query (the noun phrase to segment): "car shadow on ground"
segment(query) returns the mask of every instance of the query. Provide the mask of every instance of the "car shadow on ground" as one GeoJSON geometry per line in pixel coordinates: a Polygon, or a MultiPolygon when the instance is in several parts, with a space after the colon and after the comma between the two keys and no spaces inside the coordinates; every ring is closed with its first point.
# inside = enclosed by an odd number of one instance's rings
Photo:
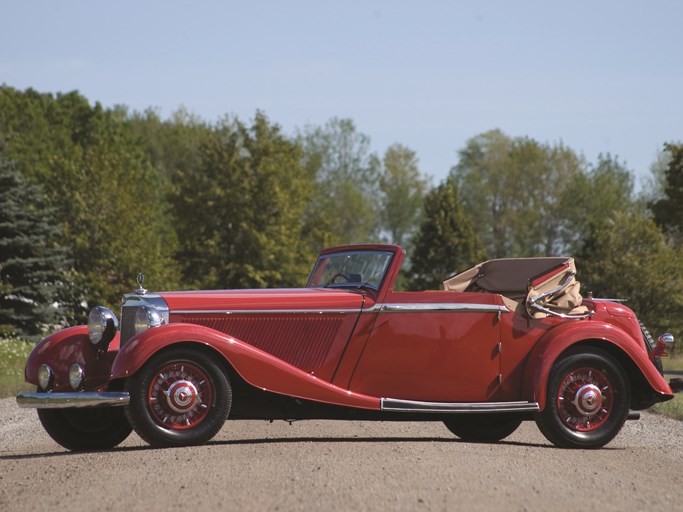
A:
{"type": "MultiPolygon", "coordinates": [[[[531,443],[525,442],[504,440],[496,443],[466,441],[456,438],[428,437],[276,437],[271,438],[236,439],[226,440],[214,440],[200,446],[211,447],[286,444],[311,443],[323,444],[376,443],[428,443],[488,445],[495,444],[503,446],[515,446],[528,448],[561,449],[549,444],[531,443]]],[[[90,454],[138,452],[153,450],[168,450],[172,448],[157,448],[146,445],[142,446],[125,446],[102,451],[84,452],[61,451],[24,454],[0,455],[0,460],[18,460],[35,459],[51,457],[73,457],[90,454]]],[[[621,450],[626,448],[606,446],[601,450],[621,450]]],[[[199,448],[196,445],[192,447],[175,447],[174,450],[193,449],[199,448]]]]}

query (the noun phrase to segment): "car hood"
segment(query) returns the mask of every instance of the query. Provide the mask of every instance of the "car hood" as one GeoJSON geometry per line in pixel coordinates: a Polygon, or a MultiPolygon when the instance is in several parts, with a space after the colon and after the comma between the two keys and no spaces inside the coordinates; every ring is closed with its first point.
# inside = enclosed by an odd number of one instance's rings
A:
{"type": "Polygon", "coordinates": [[[345,310],[360,310],[364,302],[364,296],[358,292],[335,289],[304,288],[300,289],[266,289],[166,292],[158,293],[167,302],[170,313],[179,312],[248,311],[284,311],[345,310]]]}

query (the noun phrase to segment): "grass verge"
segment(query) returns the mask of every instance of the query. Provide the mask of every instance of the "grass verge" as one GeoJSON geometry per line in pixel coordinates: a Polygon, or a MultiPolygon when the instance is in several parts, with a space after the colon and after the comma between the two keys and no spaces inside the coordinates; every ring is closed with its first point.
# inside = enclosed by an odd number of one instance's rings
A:
{"type": "MultiPolygon", "coordinates": [[[[657,404],[650,409],[653,412],[672,418],[683,421],[683,393],[676,394],[672,400],[663,403],[657,404]]],[[[679,372],[683,371],[683,355],[679,354],[677,355],[663,358],[662,360],[665,372],[665,376],[669,372],[679,372]]]]}
{"type": "Polygon", "coordinates": [[[29,354],[35,345],[33,343],[17,339],[0,339],[0,398],[13,396],[20,391],[30,391],[35,390],[33,386],[24,382],[24,367],[29,354]]]}

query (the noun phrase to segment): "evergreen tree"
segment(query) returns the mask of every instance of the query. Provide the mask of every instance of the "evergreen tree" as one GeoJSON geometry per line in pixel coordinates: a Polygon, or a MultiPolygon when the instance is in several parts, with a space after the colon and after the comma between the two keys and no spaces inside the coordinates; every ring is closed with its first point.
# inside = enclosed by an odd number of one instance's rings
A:
{"type": "Polygon", "coordinates": [[[178,286],[178,267],[173,258],[177,243],[165,200],[166,180],[151,164],[121,112],[103,109],[99,104],[91,106],[85,98],[76,92],[64,94],[40,94],[30,89],[22,93],[6,86],[0,88],[0,123],[7,138],[5,154],[15,162],[16,168],[29,183],[43,183],[47,206],[54,208],[54,222],[63,227],[62,242],[72,260],[74,285],[67,290],[62,301],[68,323],[81,323],[92,306],[99,304],[118,309],[121,294],[134,289],[137,272],[144,271],[149,289],[170,289],[178,286]]]}
{"type": "Polygon", "coordinates": [[[6,163],[0,163],[0,333],[13,335],[37,335],[62,319],[62,312],[59,303],[60,291],[65,285],[67,265],[66,251],[60,244],[61,229],[54,224],[54,210],[45,207],[43,200],[44,196],[41,187],[29,184],[6,163]]]}
{"type": "Polygon", "coordinates": [[[458,201],[458,191],[454,180],[450,178],[427,194],[425,198],[425,218],[415,239],[415,248],[412,263],[413,285],[414,289],[438,289],[443,281],[455,272],[465,270],[486,257],[486,250],[474,231],[471,220],[463,211],[458,201]]]}

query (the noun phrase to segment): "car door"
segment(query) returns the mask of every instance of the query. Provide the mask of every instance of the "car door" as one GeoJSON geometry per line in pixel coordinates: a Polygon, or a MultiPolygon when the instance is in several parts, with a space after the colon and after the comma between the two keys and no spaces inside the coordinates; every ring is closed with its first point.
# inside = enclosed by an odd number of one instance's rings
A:
{"type": "Polygon", "coordinates": [[[375,306],[376,319],[349,384],[352,391],[380,397],[422,401],[449,402],[475,402],[496,400],[500,381],[500,336],[501,328],[500,315],[508,312],[499,296],[491,294],[440,292],[389,292],[381,305],[375,306]]]}

